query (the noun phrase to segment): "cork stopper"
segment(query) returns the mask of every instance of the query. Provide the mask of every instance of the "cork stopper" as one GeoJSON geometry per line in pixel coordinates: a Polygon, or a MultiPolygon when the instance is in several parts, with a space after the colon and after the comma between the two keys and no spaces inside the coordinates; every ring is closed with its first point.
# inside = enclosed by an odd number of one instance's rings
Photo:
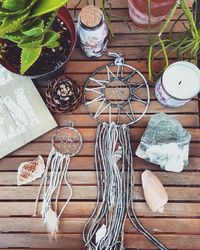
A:
{"type": "Polygon", "coordinates": [[[93,5],[86,5],[80,12],[80,20],[82,23],[84,25],[89,28],[93,28],[97,26],[101,21],[102,17],[102,13],[100,9],[97,7],[93,5]]]}

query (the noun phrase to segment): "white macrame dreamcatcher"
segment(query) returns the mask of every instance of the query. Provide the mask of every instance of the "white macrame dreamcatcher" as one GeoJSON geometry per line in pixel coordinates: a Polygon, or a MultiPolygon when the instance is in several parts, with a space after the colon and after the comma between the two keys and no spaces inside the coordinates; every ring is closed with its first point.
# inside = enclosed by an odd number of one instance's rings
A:
{"type": "Polygon", "coordinates": [[[59,230],[59,220],[64,210],[68,204],[72,196],[72,189],[67,179],[67,173],[70,162],[70,158],[77,154],[81,148],[82,144],[82,138],[79,132],[74,128],[72,123],[70,123],[70,126],[59,129],[54,135],[52,139],[52,148],[49,154],[47,161],[45,172],[42,179],[36,200],[35,208],[34,212],[34,216],[36,216],[39,197],[43,187],[43,199],[41,213],[44,219],[44,223],[46,226],[51,238],[56,238],[57,234],[59,230]],[[60,211],[58,211],[58,201],[61,189],[63,182],[67,188],[66,198],[67,197],[66,201],[64,205],[60,211]],[[53,203],[53,195],[55,200],[53,203]]]}
{"type": "Polygon", "coordinates": [[[130,139],[130,130],[129,126],[140,120],[146,112],[150,101],[149,87],[143,75],[137,70],[129,65],[125,64],[122,56],[111,52],[110,56],[115,57],[115,61],[98,69],[90,75],[85,86],[85,105],[87,110],[99,123],[96,134],[95,157],[97,184],[97,201],[96,206],[90,218],[83,228],[83,240],[88,250],[111,250],[124,249],[124,229],[125,221],[127,216],[136,229],[144,235],[161,250],[168,250],[160,242],[145,229],[139,221],[134,210],[133,205],[134,189],[132,153],[130,139]]]}

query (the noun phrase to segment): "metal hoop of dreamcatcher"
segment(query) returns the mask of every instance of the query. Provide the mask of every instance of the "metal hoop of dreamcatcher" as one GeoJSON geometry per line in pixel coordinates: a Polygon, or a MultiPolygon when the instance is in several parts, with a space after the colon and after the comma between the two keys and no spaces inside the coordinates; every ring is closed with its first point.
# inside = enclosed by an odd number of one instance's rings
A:
{"type": "Polygon", "coordinates": [[[130,126],[140,120],[146,114],[150,100],[149,88],[147,82],[144,77],[138,70],[131,66],[124,63],[124,57],[115,53],[108,54],[115,58],[114,63],[108,64],[98,69],[92,73],[86,82],[84,95],[85,97],[85,106],[87,110],[99,123],[96,134],[95,153],[95,160],[97,183],[97,201],[96,206],[90,218],[83,228],[83,239],[88,250],[111,250],[124,249],[124,228],[125,222],[127,215],[134,227],[161,250],[168,250],[161,243],[144,228],[138,219],[133,206],[134,188],[134,178],[132,152],[130,138],[130,126]]]}
{"type": "Polygon", "coordinates": [[[47,230],[50,234],[50,237],[55,238],[57,237],[57,233],[59,230],[59,220],[64,210],[68,204],[72,196],[72,189],[67,179],[67,175],[70,162],[70,158],[76,155],[80,150],[82,146],[82,138],[78,130],[74,129],[74,125],[71,121],[68,126],[57,130],[52,139],[52,148],[49,154],[47,161],[45,172],[42,179],[36,200],[34,215],[35,216],[37,211],[38,201],[43,187],[44,190],[44,198],[43,198],[41,214],[44,219],[44,224],[46,224],[47,230]],[[66,201],[61,210],[58,213],[58,201],[61,189],[62,183],[64,183],[67,188],[66,201]],[[55,196],[55,202],[52,201],[54,194],[55,196]]]}
{"type": "Polygon", "coordinates": [[[115,124],[125,124],[128,126],[133,124],[140,120],[145,114],[147,110],[149,105],[150,99],[149,87],[145,78],[138,70],[133,67],[129,65],[124,63],[124,59],[122,56],[115,53],[109,53],[109,56],[116,57],[114,62],[101,67],[92,73],[88,79],[85,86],[84,94],[85,106],[87,110],[94,118],[100,122],[115,122],[115,124]],[[120,116],[124,116],[122,120],[120,120],[120,116]],[[140,112],[137,112],[138,108],[140,112]]]}

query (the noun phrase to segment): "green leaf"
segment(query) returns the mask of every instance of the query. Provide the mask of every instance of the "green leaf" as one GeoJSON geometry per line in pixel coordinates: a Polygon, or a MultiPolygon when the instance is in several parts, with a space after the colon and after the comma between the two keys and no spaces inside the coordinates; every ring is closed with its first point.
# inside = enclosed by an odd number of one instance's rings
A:
{"type": "Polygon", "coordinates": [[[32,14],[33,17],[43,15],[47,13],[58,9],[68,3],[69,0],[40,0],[36,5],[34,10],[32,14]]]}
{"type": "Polygon", "coordinates": [[[56,10],[55,12],[54,10],[53,12],[51,12],[47,14],[44,15],[43,18],[45,26],[45,31],[48,31],[52,25],[52,24],[54,21],[57,14],[56,10]]]}
{"type": "Polygon", "coordinates": [[[17,31],[9,34],[4,35],[4,38],[13,42],[18,43],[22,41],[22,40],[26,38],[27,37],[20,32],[21,31],[17,31]]]}
{"type": "Polygon", "coordinates": [[[41,53],[42,49],[41,47],[39,48],[26,48],[22,49],[21,58],[21,67],[20,71],[22,75],[34,64],[39,57],[41,53]]]}
{"type": "Polygon", "coordinates": [[[7,16],[12,15],[12,11],[6,10],[0,6],[0,17],[2,20],[2,17],[6,17],[7,16]]]}
{"type": "Polygon", "coordinates": [[[20,29],[23,34],[27,36],[37,36],[43,33],[44,29],[44,21],[42,19],[38,18],[37,19],[31,20],[29,20],[26,24],[21,27],[21,29],[20,29]]]}
{"type": "Polygon", "coordinates": [[[18,16],[10,16],[5,18],[1,26],[0,27],[0,37],[1,37],[6,34],[9,33],[15,32],[15,31],[19,30],[21,24],[25,21],[29,14],[29,12],[25,12],[27,13],[24,13],[18,16]]]}
{"type": "Polygon", "coordinates": [[[55,42],[59,39],[60,35],[57,33],[53,31],[48,31],[45,35],[43,41],[41,45],[44,47],[49,47],[47,46],[55,42]]]}
{"type": "Polygon", "coordinates": [[[5,9],[0,6],[0,19],[2,19],[4,17],[8,17],[12,16],[19,15],[26,12],[32,8],[36,3],[39,0],[29,0],[29,1],[27,0],[26,3],[26,5],[24,6],[25,7],[17,11],[13,11],[7,10],[5,9]]]}
{"type": "Polygon", "coordinates": [[[61,44],[60,43],[56,41],[51,43],[50,43],[47,45],[45,46],[50,49],[53,48],[57,47],[61,44]]]}
{"type": "Polygon", "coordinates": [[[15,11],[23,10],[24,6],[25,6],[26,2],[25,0],[4,0],[2,6],[4,8],[8,10],[15,11]]]}
{"type": "Polygon", "coordinates": [[[28,48],[39,47],[43,40],[44,39],[44,35],[42,33],[42,35],[35,37],[28,37],[23,40],[23,41],[18,44],[18,47],[23,48],[28,48]]]}

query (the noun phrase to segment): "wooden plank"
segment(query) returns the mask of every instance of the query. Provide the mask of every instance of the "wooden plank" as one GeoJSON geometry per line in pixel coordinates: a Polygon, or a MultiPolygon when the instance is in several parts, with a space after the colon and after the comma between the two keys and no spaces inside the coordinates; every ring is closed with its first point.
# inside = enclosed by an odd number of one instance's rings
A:
{"type": "MultiPolygon", "coordinates": [[[[82,136],[84,142],[94,142],[96,139],[96,129],[95,127],[93,128],[78,128],[78,129],[82,136]]],[[[140,141],[141,138],[145,130],[145,128],[131,128],[131,141],[140,141]]],[[[50,142],[52,137],[56,132],[58,128],[56,128],[54,129],[35,140],[35,142],[50,142]]],[[[186,130],[192,135],[191,141],[198,142],[200,142],[200,128],[190,128],[186,130]]]]}
{"type": "MultiPolygon", "coordinates": [[[[152,212],[149,208],[146,203],[140,202],[134,202],[134,207],[136,212],[138,216],[147,217],[174,217],[181,218],[185,217],[190,218],[195,218],[200,216],[200,203],[193,203],[191,202],[187,203],[183,202],[179,203],[170,203],[170,202],[165,205],[164,213],[152,212]]],[[[15,216],[32,216],[35,204],[35,202],[10,202],[4,201],[6,202],[0,202],[0,217],[15,216]]],[[[89,202],[87,201],[82,202],[78,201],[73,201],[68,204],[67,208],[63,211],[63,218],[65,217],[69,218],[76,217],[88,218],[92,213],[95,207],[96,202],[92,201],[89,202]]],[[[59,211],[63,206],[64,202],[59,202],[58,207],[59,211]]],[[[39,202],[38,214],[40,217],[41,202],[39,202]]]]}
{"type": "MultiPolygon", "coordinates": [[[[136,93],[141,99],[147,99],[147,92],[145,86],[144,88],[140,88],[136,93]]],[[[38,89],[40,93],[43,98],[44,99],[45,99],[46,93],[47,88],[45,87],[46,88],[42,87],[44,88],[38,88],[38,89]]],[[[150,91],[151,100],[156,100],[155,92],[154,87],[153,89],[151,86],[150,91]]],[[[87,95],[89,99],[92,99],[96,97],[97,96],[96,94],[91,92],[92,93],[90,93],[87,95]]],[[[108,98],[110,94],[111,95],[112,94],[108,92],[107,95],[108,98]]]]}
{"type": "MultiPolygon", "coordinates": [[[[95,170],[94,157],[90,156],[89,157],[85,156],[81,157],[77,156],[79,157],[73,157],[71,160],[70,166],[70,170],[78,170],[82,171],[89,170],[95,170]]],[[[11,158],[7,158],[7,157],[0,160],[0,171],[17,171],[19,166],[22,162],[29,161],[33,160],[33,157],[27,157],[23,157],[11,158]]],[[[134,166],[134,170],[136,171],[141,170],[145,170],[147,169],[153,171],[157,171],[161,168],[157,165],[152,164],[144,160],[137,157],[133,157],[134,166]]],[[[200,169],[200,158],[190,157],[189,160],[189,164],[185,170],[183,171],[199,171],[200,169]]],[[[45,156],[45,161],[47,160],[45,156]]]]}
{"type": "MultiPolygon", "coordinates": [[[[197,113],[198,111],[198,101],[196,100],[192,100],[189,102],[184,106],[179,108],[173,109],[165,107],[162,105],[157,101],[151,101],[147,111],[147,114],[152,113],[162,112],[174,114],[179,113],[184,113],[182,114],[191,113],[197,113]]],[[[134,108],[134,112],[135,114],[139,114],[143,113],[144,109],[144,105],[138,102],[135,102],[132,104],[132,108],[134,108]]],[[[73,113],[74,115],[77,114],[81,114],[81,115],[85,114],[89,115],[84,105],[80,105],[73,113]]],[[[94,104],[90,105],[90,111],[95,113],[97,110],[100,104],[98,103],[99,104],[94,104]]],[[[124,107],[124,108],[128,113],[132,113],[131,112],[129,107],[124,107]]],[[[117,109],[114,110],[113,108],[113,116],[114,118],[118,111],[117,109]]],[[[120,119],[123,120],[123,117],[127,117],[125,115],[122,111],[120,119]]],[[[103,114],[108,114],[108,110],[106,108],[106,110],[101,113],[103,114]]],[[[65,116],[65,120],[67,121],[69,116],[65,116]]],[[[80,116],[79,119],[81,118],[80,116]]]]}
{"type": "MultiPolygon", "coordinates": [[[[33,142],[31,143],[30,143],[21,148],[10,154],[10,156],[25,156],[38,155],[40,154],[44,156],[48,155],[51,149],[51,143],[43,143],[33,142]]],[[[81,156],[93,156],[94,154],[94,142],[85,142],[82,147],[78,155],[81,156]]],[[[200,156],[200,144],[198,143],[190,143],[190,156],[200,156]]],[[[133,152],[135,151],[139,143],[139,142],[135,143],[131,143],[133,152]]]]}
{"type": "MultiPolygon", "coordinates": [[[[141,218],[140,220],[146,229],[152,233],[168,233],[189,234],[199,234],[200,223],[200,219],[195,219],[165,218],[141,218]]],[[[16,217],[17,218],[0,218],[0,232],[30,232],[45,233],[46,229],[43,225],[43,218],[28,218],[24,217],[20,218],[16,217]]],[[[82,233],[83,227],[87,221],[87,218],[60,218],[60,232],[65,233],[82,233]]],[[[125,233],[136,233],[137,231],[133,226],[127,218],[125,229],[125,233]]]]}
{"type": "MultiPolygon", "coordinates": [[[[38,190],[38,186],[34,186],[6,187],[2,186],[4,187],[0,187],[0,199],[1,201],[6,200],[18,200],[22,201],[35,200],[38,190]]],[[[168,194],[169,200],[170,201],[192,201],[194,202],[199,200],[200,198],[200,188],[198,187],[165,187],[166,190],[168,194]]],[[[73,194],[71,201],[72,200],[81,200],[79,201],[86,200],[91,200],[95,201],[97,198],[96,191],[97,193],[97,187],[95,186],[82,186],[78,185],[80,186],[72,186],[73,194]]],[[[134,189],[134,200],[137,201],[144,201],[144,199],[143,190],[141,186],[136,186],[134,189]]],[[[65,199],[67,198],[69,194],[69,190],[66,186],[62,186],[61,191],[59,198],[61,200],[65,199]]],[[[43,194],[42,192],[40,199],[44,198],[43,197],[43,194]]],[[[53,196],[52,199],[55,199],[55,196],[53,196]]]]}
{"type": "MultiPolygon", "coordinates": [[[[139,60],[143,59],[143,60],[148,58],[148,43],[145,48],[145,45],[144,45],[136,47],[135,48],[136,44],[135,45],[133,40],[132,43],[131,47],[109,47],[106,54],[105,54],[99,59],[102,60],[108,60],[108,58],[107,53],[109,53],[110,52],[122,54],[125,59],[128,60],[139,60]],[[130,52],[131,50],[131,54],[130,52]]],[[[86,58],[81,52],[80,48],[75,48],[72,55],[71,60],[72,61],[76,60],[81,61],[81,60],[85,62],[86,58]]],[[[177,59],[177,54],[175,53],[170,53],[169,56],[170,59],[177,59]]],[[[154,57],[157,59],[163,59],[163,54],[161,53],[157,55],[154,57]]],[[[155,52],[159,50],[157,49],[155,49],[155,52]]],[[[122,43],[121,43],[121,46],[124,44],[122,43]]],[[[143,38],[144,40],[144,35],[143,38]]]]}
{"type": "MultiPolygon", "coordinates": [[[[147,111],[147,115],[149,113],[158,112],[177,113],[193,113],[198,112],[198,101],[194,100],[193,100],[189,102],[184,106],[179,108],[173,109],[167,108],[162,105],[157,101],[151,101],[147,111]]],[[[144,105],[138,102],[135,102],[131,105],[133,109],[135,114],[142,113],[144,110],[144,105]]],[[[83,114],[84,113],[88,113],[86,110],[84,105],[80,105],[74,112],[74,114],[79,113],[83,114]]],[[[90,111],[95,112],[96,112],[98,107],[99,107],[99,102],[98,104],[90,105],[90,111]]],[[[124,107],[125,110],[130,113],[131,111],[127,108],[129,107],[124,107]]],[[[118,110],[117,109],[112,112],[116,114],[118,110]]],[[[108,111],[106,109],[105,111],[101,113],[108,113],[108,111]]],[[[123,116],[123,111],[122,114],[123,116]]]]}
{"type": "MultiPolygon", "coordinates": [[[[200,185],[200,176],[195,172],[185,172],[177,173],[161,171],[156,171],[156,175],[164,185],[183,186],[188,186],[200,185]]],[[[95,171],[69,171],[68,174],[68,181],[73,185],[96,185],[96,175],[95,171]]],[[[1,172],[0,177],[0,185],[15,185],[16,183],[17,174],[14,172],[1,172]]],[[[141,171],[138,171],[134,173],[134,180],[136,185],[141,184],[141,171]]],[[[36,181],[31,184],[33,185],[39,185],[41,180],[36,180],[36,181]]]]}
{"type": "MultiPolygon", "coordinates": [[[[93,117],[88,114],[79,115],[75,114],[71,114],[73,115],[54,115],[54,117],[56,120],[59,126],[66,126],[69,120],[74,122],[76,127],[86,127],[97,126],[97,122],[93,117]]],[[[199,127],[199,118],[198,114],[191,114],[187,115],[183,114],[179,114],[173,113],[175,114],[171,114],[178,120],[179,120],[184,127],[199,127]]],[[[146,114],[143,118],[136,123],[135,122],[134,127],[146,127],[152,115],[146,114]]],[[[138,117],[137,114],[136,117],[138,117]]]]}
{"type": "MultiPolygon", "coordinates": [[[[111,48],[116,47],[127,47],[125,46],[131,47],[133,46],[144,47],[149,45],[148,40],[148,33],[145,33],[141,34],[138,33],[134,34],[116,34],[116,38],[112,39],[109,44],[110,49],[111,48]]],[[[156,39],[157,35],[158,34],[151,34],[152,39],[156,39]]],[[[175,34],[175,37],[178,37],[179,35],[179,33],[175,34]]],[[[130,54],[133,56],[135,56],[131,54],[133,53],[130,54]]],[[[165,37],[165,36],[166,35],[162,36],[165,37]]]]}
{"type": "MultiPolygon", "coordinates": [[[[92,72],[88,73],[84,73],[84,72],[77,74],[77,72],[67,72],[67,75],[72,78],[76,80],[78,84],[84,86],[86,81],[87,80],[89,76],[92,72]]],[[[41,87],[47,87],[48,85],[48,81],[41,81],[43,80],[38,81],[34,80],[34,82],[37,88],[39,89],[41,87]]],[[[104,74],[98,74],[97,73],[96,78],[101,80],[104,79],[105,79],[106,75],[104,74]]],[[[143,73],[144,76],[147,80],[148,78],[148,74],[144,72],[143,73]]],[[[151,87],[154,87],[154,85],[153,83],[149,83],[150,88],[151,87]]],[[[110,59],[110,62],[114,61],[112,59],[108,57],[107,59],[110,59]]],[[[91,63],[94,61],[90,60],[90,64],[91,63]]],[[[134,66],[134,61],[131,62],[133,62],[132,66],[134,66]]],[[[66,64],[66,68],[67,66],[69,64],[66,64]]],[[[74,63],[76,63],[75,60],[74,63]]],[[[136,75],[135,76],[136,78],[136,75]]]]}
{"type": "MultiPolygon", "coordinates": [[[[53,248],[76,249],[85,249],[82,240],[82,235],[78,234],[60,234],[57,241],[50,241],[47,234],[15,234],[9,233],[11,234],[0,234],[0,240],[2,248],[11,247],[27,247],[36,248],[40,245],[40,248],[53,248]]],[[[165,244],[168,249],[175,249],[179,248],[183,249],[187,249],[193,246],[193,250],[199,249],[200,243],[200,237],[197,235],[177,235],[164,234],[155,236],[164,244],[165,244]]],[[[135,248],[140,249],[155,249],[155,246],[150,243],[145,237],[140,234],[125,234],[125,245],[126,249],[131,249],[135,248]]]]}
{"type": "MultiPolygon", "coordinates": [[[[93,149],[97,123],[82,107],[72,115],[54,115],[60,126],[65,126],[68,121],[73,120],[83,136],[84,144],[83,151],[76,157],[72,158],[70,166],[69,179],[73,186],[73,199],[65,210],[60,225],[61,233],[57,242],[50,242],[42,224],[43,220],[39,217],[32,217],[34,202],[40,180],[36,181],[30,186],[16,187],[16,177],[18,166],[22,161],[31,160],[39,153],[46,155],[50,149],[50,140],[56,129],[44,135],[12,155],[0,161],[0,185],[0,249],[13,248],[20,250],[29,249],[35,250],[48,249],[62,249],[79,250],[84,249],[81,235],[83,226],[95,207],[96,193],[96,181],[94,167],[93,149]],[[31,152],[32,157],[28,156],[31,152]]],[[[200,224],[200,206],[199,199],[200,195],[198,170],[200,170],[200,144],[199,111],[198,102],[194,100],[189,104],[180,109],[173,110],[167,109],[156,102],[152,102],[146,116],[131,129],[131,139],[133,143],[133,150],[136,147],[152,114],[161,111],[173,114],[192,135],[191,154],[189,166],[184,172],[179,174],[169,173],[160,170],[159,166],[148,163],[141,159],[134,157],[135,180],[137,185],[135,189],[135,209],[145,227],[157,236],[169,249],[188,250],[200,249],[200,240],[199,236],[200,224]],[[143,169],[149,169],[155,172],[166,187],[170,200],[166,206],[163,214],[151,212],[144,200],[140,177],[143,169]]],[[[116,19],[113,23],[113,28],[117,33],[116,38],[109,42],[109,51],[122,53],[129,63],[143,72],[148,80],[146,63],[148,40],[147,30],[135,28],[134,24],[130,23],[133,31],[129,32],[123,22],[116,19]],[[138,61],[139,56],[142,60],[138,61]]],[[[83,85],[89,74],[99,66],[111,61],[106,55],[95,61],[87,59],[80,54],[80,49],[76,48],[72,57],[66,68],[68,75],[77,80],[79,84],[83,85]]],[[[144,237],[137,233],[127,219],[125,231],[126,249],[156,249],[144,237]]],[[[113,1],[114,13],[125,17],[130,21],[127,6],[127,0],[113,1]]],[[[59,210],[63,205],[67,189],[63,185],[61,195],[63,200],[59,202],[59,210]]],[[[36,83],[40,92],[43,96],[47,82],[36,83]]],[[[157,60],[154,65],[155,69],[159,70],[162,60],[157,60]]],[[[177,33],[183,30],[183,26],[180,21],[176,28],[177,33]]],[[[153,87],[151,87],[151,100],[156,100],[153,87]]],[[[141,106],[136,105],[137,112],[141,113],[141,106]]],[[[70,8],[74,7],[75,2],[70,0],[70,8]]],[[[169,59],[175,59],[175,55],[171,55],[169,59]]],[[[179,9],[173,19],[178,17],[179,9]]],[[[187,0],[191,7],[192,0],[187,0]]],[[[168,29],[174,23],[170,22],[168,29]]],[[[153,29],[154,33],[160,28],[153,29]]],[[[97,77],[104,77],[102,74],[97,77]]]]}
{"type": "MultiPolygon", "coordinates": [[[[90,60],[85,59],[84,64],[83,61],[71,61],[67,63],[65,70],[66,73],[77,73],[77,69],[79,69],[79,72],[82,74],[90,74],[100,67],[104,66],[106,64],[110,63],[111,60],[110,58],[110,61],[106,60],[102,61],[98,60],[90,60]]],[[[139,60],[141,61],[136,60],[134,61],[130,60],[126,60],[126,63],[132,66],[137,69],[141,72],[143,73],[147,73],[148,71],[147,64],[146,60],[139,60]]],[[[153,65],[152,65],[157,71],[157,72],[161,70],[163,65],[163,60],[154,60],[153,65]]],[[[124,72],[127,73],[128,73],[131,71],[126,68],[124,68],[124,72]]],[[[104,72],[103,69],[101,73],[104,74],[105,70],[104,72]]],[[[169,61],[170,64],[173,61],[169,61]]]]}

